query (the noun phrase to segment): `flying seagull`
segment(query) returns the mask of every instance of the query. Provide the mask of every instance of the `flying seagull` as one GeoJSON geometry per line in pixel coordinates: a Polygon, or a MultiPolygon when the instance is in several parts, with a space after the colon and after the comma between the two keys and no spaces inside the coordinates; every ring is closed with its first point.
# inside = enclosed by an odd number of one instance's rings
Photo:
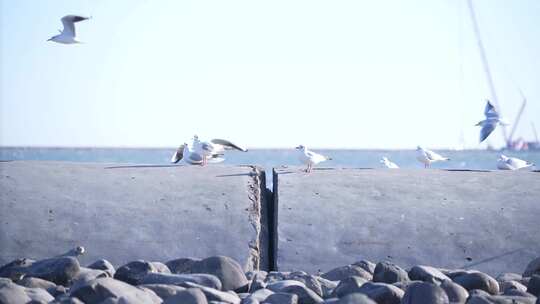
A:
{"type": "Polygon", "coordinates": [[[497,168],[501,170],[518,170],[534,166],[534,164],[517,158],[512,157],[508,157],[502,154],[501,154],[499,159],[497,161],[497,168]]]}
{"type": "Polygon", "coordinates": [[[424,149],[420,146],[418,146],[416,150],[417,154],[416,159],[420,162],[424,164],[425,168],[429,168],[433,162],[442,161],[446,161],[450,159],[446,157],[444,157],[432,151],[425,149],[424,149]]]}
{"type": "Polygon", "coordinates": [[[327,160],[331,160],[332,158],[319,154],[309,150],[308,150],[305,146],[301,145],[295,148],[300,152],[299,157],[299,158],[302,163],[307,165],[306,172],[311,172],[314,165],[327,160]]]}
{"type": "Polygon", "coordinates": [[[395,169],[398,169],[399,167],[398,165],[391,161],[386,157],[382,157],[382,160],[381,158],[380,162],[385,168],[395,169]]]}
{"type": "Polygon", "coordinates": [[[75,23],[89,19],[89,17],[84,17],[76,15],[68,15],[61,18],[61,20],[63,25],[63,29],[59,35],[54,36],[46,41],[52,41],[63,44],[71,44],[82,43],[74,38],[76,38],[75,23]]]}
{"type": "MultiPolygon", "coordinates": [[[[203,157],[199,154],[195,152],[191,149],[187,143],[184,143],[178,148],[171,158],[170,163],[179,163],[182,159],[186,163],[192,165],[203,165],[203,157]]],[[[210,162],[215,163],[223,161],[222,155],[217,154],[212,156],[210,162]]]]}
{"type": "Polygon", "coordinates": [[[192,145],[194,153],[196,153],[202,157],[202,165],[206,165],[210,160],[214,158],[223,156],[226,149],[227,150],[238,150],[243,152],[247,152],[248,150],[233,143],[227,140],[221,139],[213,139],[209,141],[201,141],[197,135],[194,135],[192,145]]]}
{"type": "Polygon", "coordinates": [[[494,130],[498,124],[503,125],[507,125],[509,124],[502,120],[499,114],[496,109],[488,99],[487,101],[484,112],[486,119],[481,121],[476,124],[476,126],[481,126],[480,137],[480,142],[483,142],[494,130]]]}

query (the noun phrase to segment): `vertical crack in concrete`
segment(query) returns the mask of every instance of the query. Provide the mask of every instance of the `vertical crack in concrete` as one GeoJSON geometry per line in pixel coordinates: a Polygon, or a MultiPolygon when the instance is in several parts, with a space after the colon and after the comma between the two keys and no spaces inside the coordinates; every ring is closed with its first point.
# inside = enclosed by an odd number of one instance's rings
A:
{"type": "Polygon", "coordinates": [[[255,238],[250,241],[248,245],[249,247],[249,259],[245,268],[251,270],[257,270],[263,268],[267,268],[263,265],[261,265],[264,254],[261,250],[268,246],[264,243],[265,236],[261,228],[264,225],[263,220],[263,216],[261,212],[262,206],[264,199],[261,194],[262,188],[264,186],[265,180],[264,171],[255,166],[248,166],[253,170],[250,173],[251,180],[249,184],[248,198],[252,203],[249,210],[249,220],[255,232],[255,238]]]}
{"type": "Polygon", "coordinates": [[[277,271],[278,245],[278,206],[279,202],[278,191],[278,173],[274,167],[272,173],[272,179],[273,183],[271,191],[267,201],[267,206],[268,232],[269,230],[268,237],[269,258],[268,260],[269,266],[269,270],[273,271],[277,271]]]}

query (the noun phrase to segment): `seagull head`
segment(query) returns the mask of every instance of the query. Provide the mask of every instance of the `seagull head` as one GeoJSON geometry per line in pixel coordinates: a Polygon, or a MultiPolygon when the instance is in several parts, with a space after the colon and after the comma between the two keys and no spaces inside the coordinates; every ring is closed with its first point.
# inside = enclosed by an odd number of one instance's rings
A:
{"type": "Polygon", "coordinates": [[[501,154],[499,158],[500,161],[504,161],[508,160],[508,157],[506,155],[502,154],[501,154]]]}
{"type": "Polygon", "coordinates": [[[75,253],[78,255],[83,255],[85,252],[86,251],[84,247],[82,246],[77,246],[75,249],[75,253]]]}
{"type": "Polygon", "coordinates": [[[295,149],[300,150],[302,150],[306,148],[302,145],[297,146],[295,149]]]}
{"type": "Polygon", "coordinates": [[[383,156],[380,161],[381,163],[385,163],[388,162],[388,158],[384,156],[383,156]]]}
{"type": "Polygon", "coordinates": [[[417,150],[416,148],[417,151],[421,151],[424,149],[420,146],[417,146],[417,150]]]}

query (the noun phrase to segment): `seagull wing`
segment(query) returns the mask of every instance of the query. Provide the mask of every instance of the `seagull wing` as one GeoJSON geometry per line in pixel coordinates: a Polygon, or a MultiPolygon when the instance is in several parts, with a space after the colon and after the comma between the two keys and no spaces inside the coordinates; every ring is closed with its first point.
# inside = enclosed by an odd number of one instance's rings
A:
{"type": "Polygon", "coordinates": [[[201,149],[206,152],[210,153],[214,152],[215,149],[213,145],[209,143],[206,142],[202,142],[201,145],[201,149]]]}
{"type": "Polygon", "coordinates": [[[88,17],[84,17],[75,15],[68,15],[61,18],[62,23],[64,27],[62,33],[70,36],[75,37],[76,35],[75,27],[74,23],[89,19],[88,17]]]}
{"type": "Polygon", "coordinates": [[[439,160],[446,159],[445,157],[441,156],[441,155],[429,150],[425,150],[425,153],[428,159],[433,160],[439,160]]]}
{"type": "Polygon", "coordinates": [[[223,146],[227,149],[235,149],[243,152],[247,152],[248,150],[232,143],[232,142],[222,139],[212,139],[211,142],[215,144],[218,144],[223,146]]]}
{"type": "Polygon", "coordinates": [[[181,145],[176,151],[171,158],[170,162],[173,163],[178,163],[183,157],[183,155],[184,145],[181,145]]]}
{"type": "Polygon", "coordinates": [[[492,133],[496,126],[496,124],[495,123],[485,122],[487,123],[483,124],[480,133],[480,142],[482,142],[492,133]]]}
{"type": "Polygon", "coordinates": [[[496,109],[491,103],[488,99],[484,112],[484,113],[487,119],[498,119],[499,117],[499,115],[496,109]]]}
{"type": "Polygon", "coordinates": [[[306,155],[312,160],[316,162],[320,162],[324,161],[328,159],[329,158],[321,154],[311,151],[306,151],[306,155]]]}

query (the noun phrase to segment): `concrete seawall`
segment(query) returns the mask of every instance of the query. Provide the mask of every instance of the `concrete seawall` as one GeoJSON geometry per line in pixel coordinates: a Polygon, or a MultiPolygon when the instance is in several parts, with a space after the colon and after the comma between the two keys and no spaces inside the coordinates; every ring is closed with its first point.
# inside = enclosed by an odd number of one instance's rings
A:
{"type": "Polygon", "coordinates": [[[282,271],[299,269],[312,272],[325,271],[363,259],[375,261],[389,260],[406,267],[420,264],[448,268],[473,268],[495,275],[504,272],[522,272],[529,261],[540,255],[540,172],[490,172],[423,170],[318,169],[310,174],[300,172],[298,168],[276,169],[274,175],[274,194],[277,223],[274,239],[276,260],[274,267],[282,271]]]}
{"type": "Polygon", "coordinates": [[[254,166],[217,166],[117,165],[30,161],[0,162],[0,265],[21,257],[37,259],[53,256],[79,245],[85,246],[88,253],[80,258],[83,265],[104,257],[117,265],[136,259],[162,262],[179,257],[206,257],[214,255],[227,255],[240,262],[244,269],[324,271],[363,259],[374,261],[390,260],[404,267],[420,264],[448,268],[474,268],[496,276],[501,272],[522,272],[529,261],[540,256],[540,172],[494,172],[426,170],[317,169],[309,175],[296,168],[277,168],[272,176],[274,191],[267,191],[265,172],[254,166]]]}
{"type": "Polygon", "coordinates": [[[162,166],[89,164],[58,162],[13,161],[0,163],[0,265],[22,256],[37,259],[59,254],[80,244],[86,247],[88,253],[81,257],[83,264],[105,257],[117,265],[136,259],[144,259],[152,261],[165,261],[180,257],[206,257],[219,254],[233,257],[248,270],[255,268],[268,269],[266,218],[265,183],[264,172],[255,167],[208,166],[204,168],[184,166],[162,166]]]}

